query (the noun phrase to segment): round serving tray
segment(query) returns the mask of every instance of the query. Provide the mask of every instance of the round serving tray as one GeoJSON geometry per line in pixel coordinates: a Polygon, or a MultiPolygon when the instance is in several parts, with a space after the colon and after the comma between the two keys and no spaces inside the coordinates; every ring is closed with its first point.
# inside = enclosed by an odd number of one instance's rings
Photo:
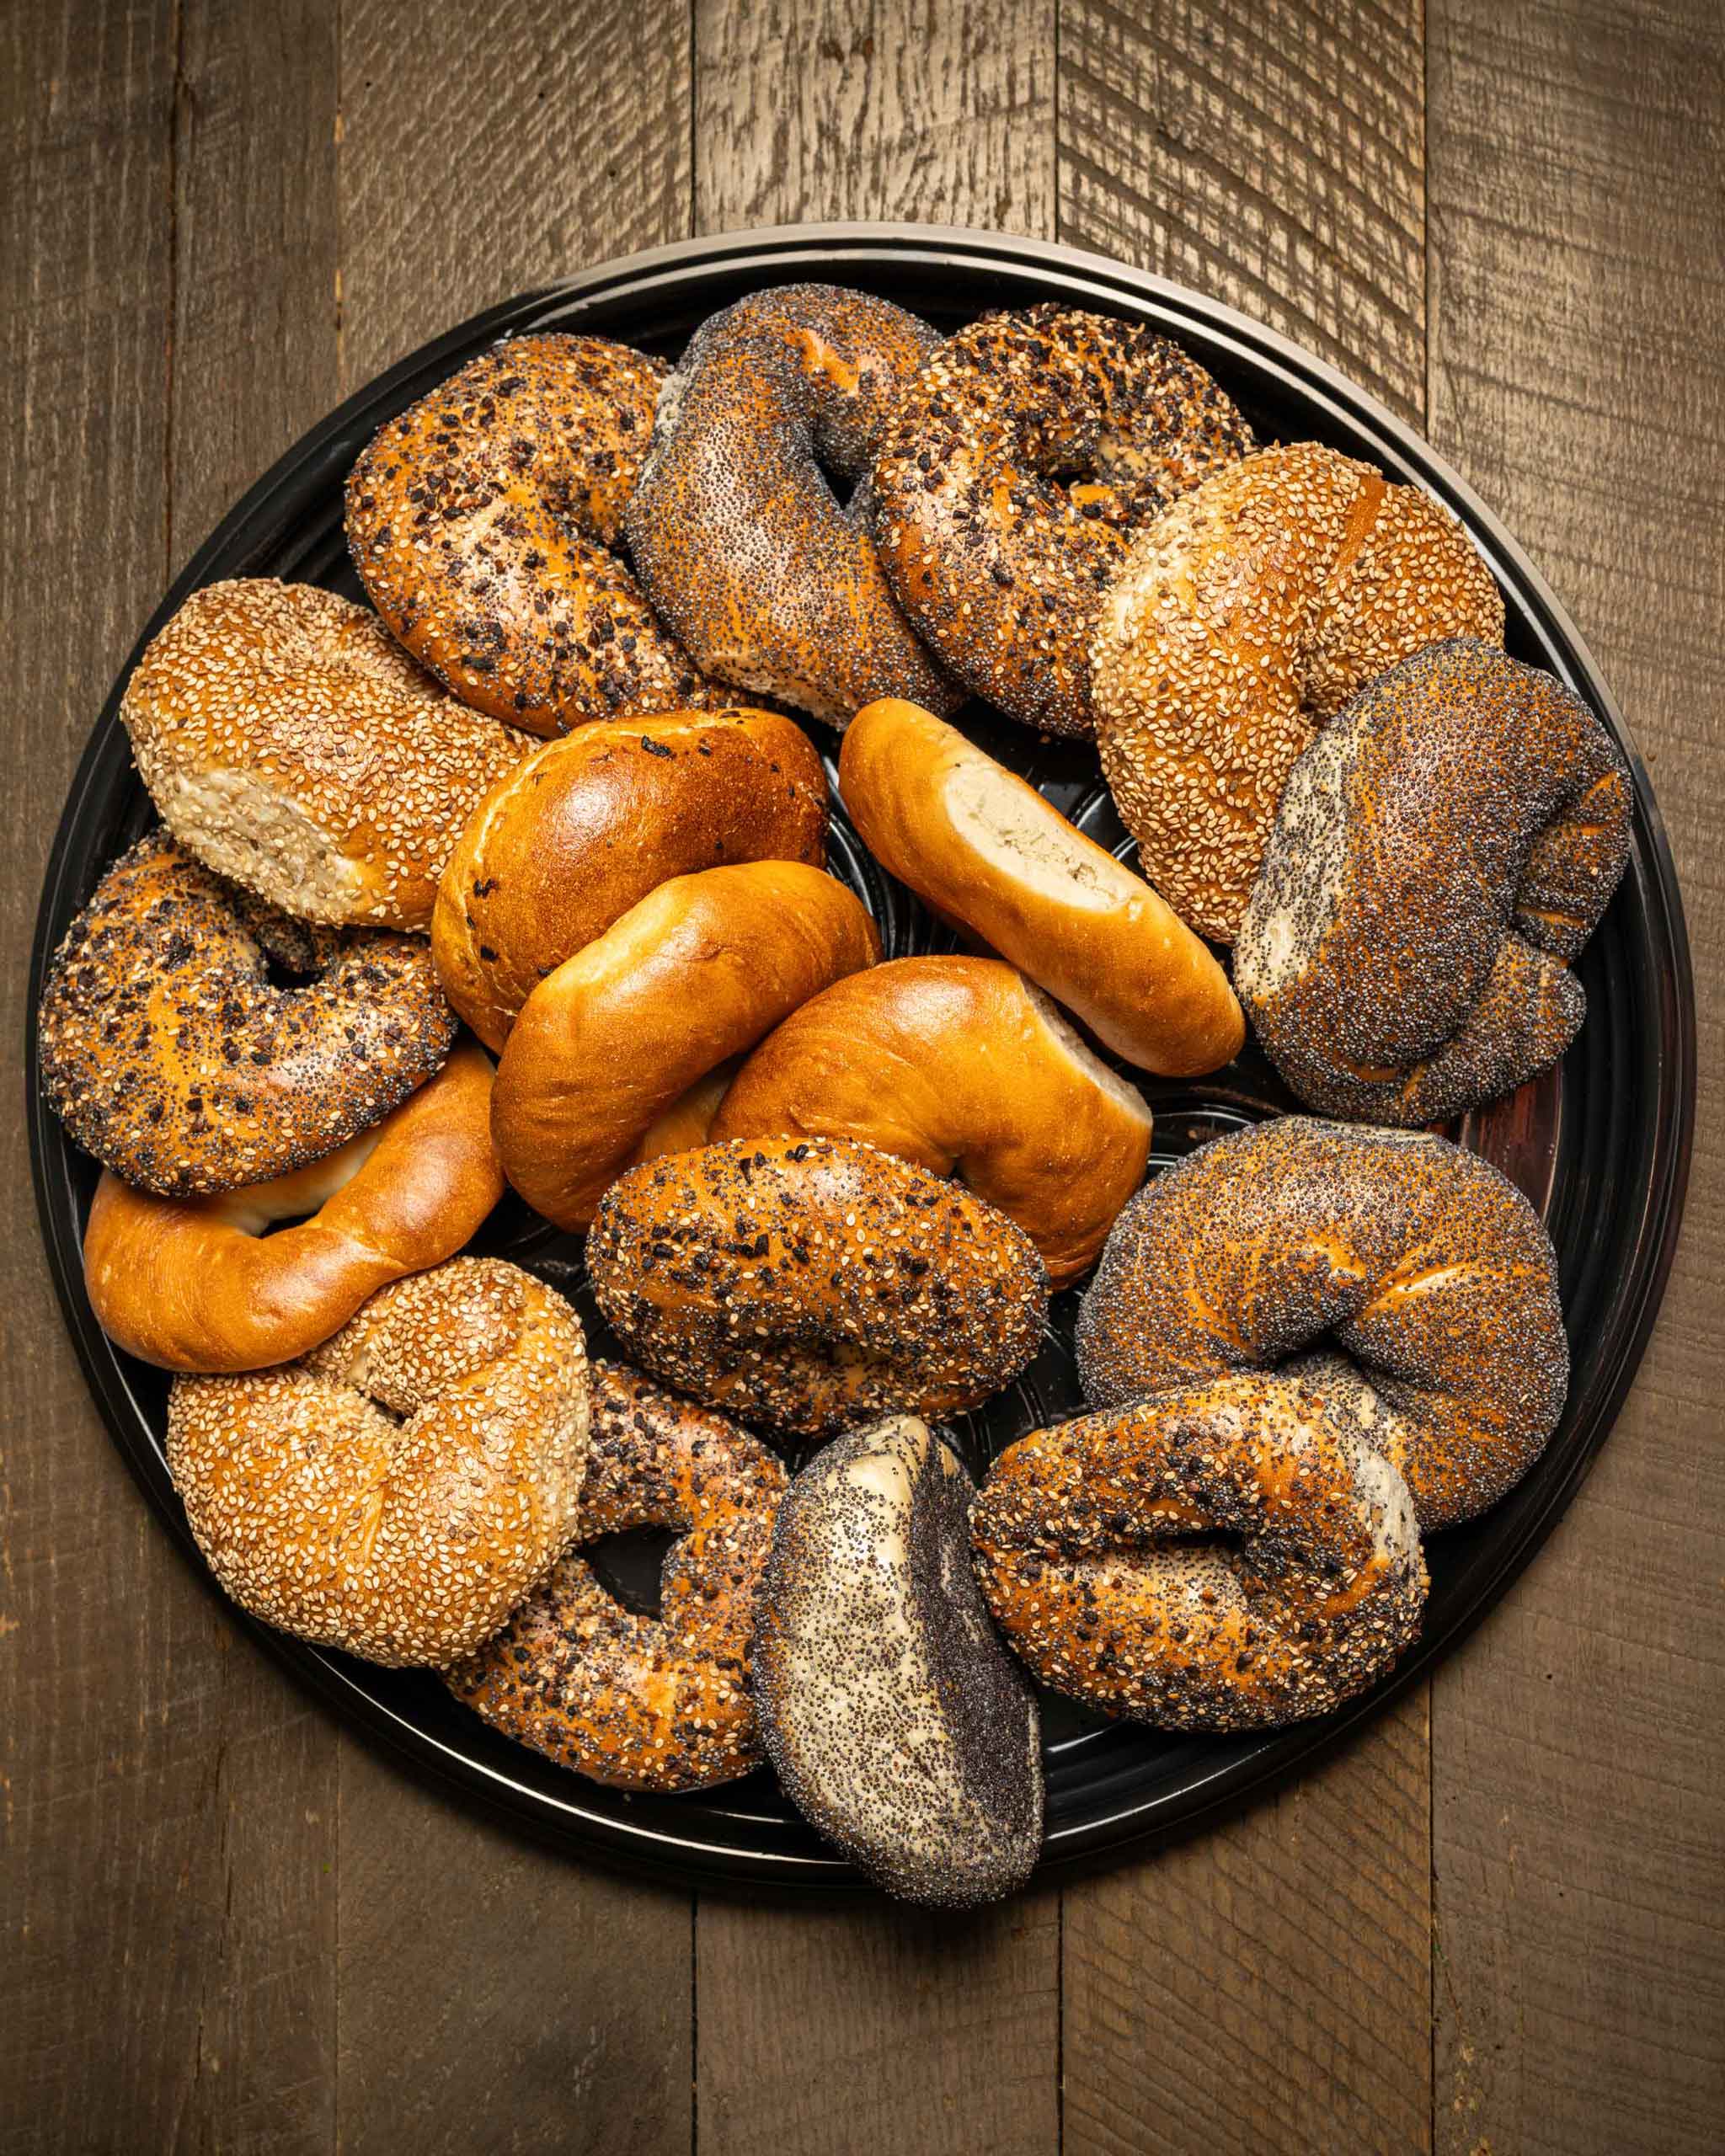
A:
{"type": "MultiPolygon", "coordinates": [[[[1590,703],[1627,754],[1635,780],[1634,852],[1622,886],[1580,963],[1589,1017],[1563,1064],[1455,1134],[1506,1169],[1542,1213],[1557,1249],[1574,1370],[1563,1422],[1533,1472],[1492,1513],[1429,1544],[1431,1592],[1422,1640],[1384,1684],[1333,1716],[1264,1737],[1188,1739],[1101,1720],[1057,1699],[1044,1701],[1048,1797],[1044,1870],[1191,1829],[1329,1749],[1451,1650],[1527,1562],[1589,1469],[1638,1365],[1670,1265],[1687,1175],[1696,1086],[1694,1009],[1689,953],[1674,871],[1647,774],[1594,663],[1553,596],[1502,526],[1423,441],[1364,392],[1298,346],[1197,293],[1075,249],[970,232],[913,227],[820,226],[732,235],[653,249],[494,309],[419,350],[349,400],[260,479],[197,553],[144,631],[139,650],[194,589],[221,577],[261,574],[313,582],[360,597],[342,540],[342,485],[353,459],[377,427],[497,338],[544,328],[600,333],[673,356],[705,316],[754,288],[810,278],[860,286],[891,297],[948,330],[986,308],[1054,299],[1145,322],[1189,348],[1231,392],[1264,439],[1317,438],[1429,490],[1460,515],[1506,594],[1509,651],[1554,671],[1590,703]]],[[[635,1796],[592,1784],[489,1731],[425,1673],[387,1671],[270,1632],[232,1614],[352,1722],[575,1851],[630,1863],[689,1882],[844,1887],[857,1877],[804,1827],[766,1770],[704,1796],[635,1796]]],[[[77,1351],[110,1433],[168,1527],[201,1569],[163,1460],[166,1380],[116,1351],[95,1325],[82,1284],[80,1237],[96,1171],[68,1142],[40,1095],[34,1017],[27,1058],[33,1165],[48,1257],[77,1351]]],[[[109,696],[74,781],[46,876],[32,960],[32,1011],[47,959],[109,861],[152,819],[116,714],[125,676],[109,696]]],[[[1236,1065],[1192,1085],[1142,1081],[1157,1117],[1156,1166],[1219,1133],[1294,1105],[1251,1048],[1236,1065]]],[[[1097,838],[1131,858],[1087,748],[1048,744],[975,705],[961,721],[1097,838]]],[[[1080,1406],[1069,1348],[1076,1296],[1056,1299],[1052,1342],[1022,1381],[952,1433],[975,1467],[1024,1430],[1080,1406]]],[[[889,955],[947,947],[938,927],[870,862],[839,813],[832,866],[877,912],[889,955]]],[[[482,1237],[573,1294],[602,1349],[578,1245],[507,1203],[482,1237]]],[[[612,1552],[612,1576],[625,1594],[641,1591],[640,1550],[612,1552]]]]}

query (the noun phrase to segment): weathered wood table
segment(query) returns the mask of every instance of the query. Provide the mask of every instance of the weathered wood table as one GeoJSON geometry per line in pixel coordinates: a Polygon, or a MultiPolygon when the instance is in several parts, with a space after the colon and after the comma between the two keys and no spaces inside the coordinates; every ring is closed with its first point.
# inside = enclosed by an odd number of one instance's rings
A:
{"type": "Polygon", "coordinates": [[[690,1900],[518,1844],[352,1742],[242,1636],[151,1519],[86,1399],[37,1251],[21,1120],[6,1118],[3,1470],[0,1470],[0,2149],[791,2151],[1632,2151],[1717,2147],[1725,2127],[1725,1854],[1721,1840],[1725,1199],[1725,20],[1712,1],[1418,0],[1016,0],[797,6],[793,0],[499,0],[457,8],[377,0],[10,0],[0,8],[0,680],[4,680],[7,1041],[15,1054],[35,891],[68,776],[107,686],[169,576],[248,480],[350,388],[446,323],[588,261],[697,232],[836,216],[927,219],[1058,236],[1189,281],[1306,340],[1424,428],[1524,541],[1592,639],[1647,754],[1683,875],[1701,997],[1701,1115],[1686,1230],[1658,1334],[1612,1444],[1532,1572],[1441,1676],[1322,1771],[1206,1839],[974,1920],[690,1900]]]}

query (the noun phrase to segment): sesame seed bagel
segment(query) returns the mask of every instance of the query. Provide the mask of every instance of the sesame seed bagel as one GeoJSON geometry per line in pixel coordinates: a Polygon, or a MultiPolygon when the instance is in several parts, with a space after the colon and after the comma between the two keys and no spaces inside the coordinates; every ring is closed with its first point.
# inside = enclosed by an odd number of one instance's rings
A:
{"type": "Polygon", "coordinates": [[[706,672],[744,691],[773,696],[841,728],[860,706],[881,695],[900,695],[946,710],[958,699],[899,610],[870,537],[868,477],[885,421],[905,382],[936,340],[927,323],[884,301],[830,286],[796,286],[755,293],[712,318],[700,328],[659,398],[650,453],[624,515],[625,531],[638,574],[654,606],[706,672]],[[825,472],[861,483],[847,506],[836,500],[825,472]]]}
{"type": "Polygon", "coordinates": [[[968,1191],[867,1146],[820,1139],[728,1142],[643,1163],[617,1179],[601,1204],[587,1242],[588,1273],[601,1311],[636,1359],[669,1385],[747,1421],[804,1433],[827,1434],[861,1418],[903,1409],[937,1417],[974,1406],[1008,1382],[1031,1360],[1040,1342],[1049,1291],[1043,1264],[1023,1231],[968,1191]]]}
{"type": "Polygon", "coordinates": [[[1369,684],[1300,756],[1284,792],[1235,951],[1235,977],[1260,1041],[1300,1098],[1329,1114],[1398,1126],[1442,1120],[1516,1086],[1562,1054],[1584,1017],[1585,993],[1567,965],[1595,926],[1628,862],[1632,789],[1624,761],[1590,708],[1556,679],[1477,641],[1456,640],[1430,647],[1369,684]]]}
{"type": "Polygon", "coordinates": [[[799,1005],[843,975],[874,964],[881,948],[874,923],[854,895],[822,871],[799,862],[765,861],[705,870],[662,883],[536,988],[523,1007],[503,1052],[493,1097],[493,1134],[508,1179],[537,1211],[563,1228],[585,1228],[608,1184],[653,1141],[655,1126],[719,1065],[750,1048],[799,1005]]]}
{"type": "Polygon", "coordinates": [[[303,1360],[257,1374],[177,1378],[169,1399],[166,1459],[200,1548],[223,1589],[253,1616],[302,1638],[391,1665],[446,1666],[473,1651],[542,1580],[575,1527],[588,1442],[588,1374],[581,1326],[563,1299],[531,1276],[500,1261],[461,1258],[382,1289],[339,1332],[303,1360]]]}
{"type": "Polygon", "coordinates": [[[1139,841],[1142,871],[1182,918],[1210,937],[1231,942],[1239,926],[1285,781],[1315,731],[1372,677],[1429,643],[1466,635],[1502,645],[1503,602],[1490,573],[1454,515],[1415,487],[1389,484],[1375,469],[1315,442],[1267,449],[1212,476],[1134,540],[1101,610],[1092,648],[1092,680],[1103,768],[1123,819],[1139,841]]]}
{"type": "Polygon", "coordinates": [[[1094,1054],[1049,1002],[1009,967],[989,958],[927,956],[893,960],[836,983],[796,1010],[754,1050],[731,1083],[711,1127],[713,1140],[815,1136],[859,1141],[964,1182],[1023,1229],[1040,1251],[1053,1288],[1065,1287],[1092,1263],[1117,1214],[1143,1178],[1151,1137],[1151,1113],[1138,1093],[1094,1054]]]}
{"type": "Polygon", "coordinates": [[[547,334],[506,341],[479,356],[382,430],[354,465],[346,489],[346,530],[352,559],[374,606],[398,639],[468,706],[547,738],[591,718],[700,705],[713,695],[694,664],[659,622],[617,549],[621,518],[647,446],[664,366],[647,355],[601,339],[547,334]]]}
{"type": "Polygon", "coordinates": [[[480,1227],[504,1189],[489,1136],[490,1063],[472,1043],[457,1047],[441,1071],[371,1129],[321,1160],[271,1181],[214,1197],[179,1200],[151,1196],[104,1171],[93,1200],[83,1239],[84,1277],[93,1310],[105,1331],[126,1351],[165,1369],[205,1373],[248,1370],[295,1359],[330,1337],[379,1287],[453,1257],[480,1227]]]}
{"type": "Polygon", "coordinates": [[[497,782],[467,823],[444,872],[430,926],[434,961],[450,1001],[489,1048],[499,1051],[526,996],[558,964],[604,933],[628,910],[668,878],[724,863],[774,857],[823,865],[827,819],[826,776],[812,744],[793,720],[765,712],[725,710],[594,722],[533,753],[497,782]]]}
{"type": "Polygon", "coordinates": [[[787,1476],[777,1458],[739,1425],[660,1390],[625,1368],[600,1363],[592,1367],[590,1444],[574,1545],[499,1633],[447,1675],[454,1694],[505,1734],[596,1780],[628,1789],[671,1792],[708,1787],[750,1772],[763,1756],[748,1678],[761,1578],[787,1476]],[[602,1535],[644,1528],[673,1529],[678,1537],[664,1559],[660,1615],[629,1611],[599,1581],[579,1547],[602,1535]]]}
{"type": "Polygon", "coordinates": [[[1213,472],[1253,449],[1253,435],[1227,396],[1187,352],[1139,325],[1047,302],[1023,312],[989,313],[947,339],[923,365],[889,420],[874,469],[876,540],[900,603],[944,664],[968,687],[1018,719],[1050,734],[1089,735],[1094,729],[1087,660],[1097,611],[1132,532],[1213,472]]]}
{"type": "Polygon", "coordinates": [[[1301,1356],[1298,1372],[1403,1474],[1425,1531],[1472,1518],[1513,1487],[1541,1454],[1567,1396],[1568,1358],[1551,1244],[1526,1199],[1493,1166],[1437,1137],[1284,1118],[1210,1142],[1151,1182],[1120,1214],[1081,1309],[1075,1347],[1086,1398],[1100,1409],[1242,1370],[1273,1369],[1301,1356]]]}
{"type": "Polygon", "coordinates": [[[1042,1682],[1116,1715],[1175,1730],[1225,1732],[1268,1727],[1327,1712],[1367,1687],[1418,1635],[1428,1583],[1412,1500],[1402,1476],[1317,1389],[1288,1378],[1234,1373],[1026,1436],[996,1460],[971,1517],[982,1592],[1010,1645],[1042,1682]],[[1237,1547],[1191,1540],[1220,1534],[1239,1538],[1237,1547]]]}
{"type": "Polygon", "coordinates": [[[527,738],[450,698],[402,651],[371,613],[316,586],[252,578],[215,584],[194,593],[147,648],[129,681],[120,710],[142,778],[169,830],[206,864],[296,916],[332,924],[366,924],[422,931],[428,926],[435,889],[457,834],[486,788],[528,749],[527,738]]]}
{"type": "Polygon", "coordinates": [[[837,1438],[798,1473],[779,1510],[755,1654],[755,1684],[768,1750],[788,1793],[813,1825],[886,1891],[924,1905],[966,1908],[1009,1894],[1027,1880],[1040,1849],[1044,1802],[1039,1712],[1033,1693],[993,1630],[969,1560],[967,1522],[974,1487],[955,1454],[919,1420],[903,1415],[837,1438]]]}
{"type": "Polygon", "coordinates": [[[229,1191],[276,1177],[330,1152],[376,1122],[444,1063],[455,1034],[456,1019],[438,989],[425,941],[386,932],[314,927],[284,916],[205,870],[159,830],[143,838],[109,870],[51,961],[40,1009],[40,1057],[44,1092],[75,1141],[130,1183],[166,1198],[229,1191]],[[269,978],[271,963],[306,984],[278,987],[269,978]]]}

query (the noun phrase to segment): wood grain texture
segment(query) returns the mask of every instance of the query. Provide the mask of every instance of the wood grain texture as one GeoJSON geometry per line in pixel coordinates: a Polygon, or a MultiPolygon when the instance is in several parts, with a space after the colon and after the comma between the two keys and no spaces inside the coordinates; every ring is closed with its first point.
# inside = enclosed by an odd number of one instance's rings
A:
{"type": "MultiPolygon", "coordinates": [[[[1300,1785],[1220,1832],[1067,1892],[1062,1992],[1067,2152],[1204,2148],[1242,2151],[1423,2148],[1429,2139],[1429,1773],[1427,1705],[1423,1689],[1300,1785]]],[[[1288,330],[1417,416],[1424,374],[1421,61],[1417,10],[1343,12],[1295,0],[1133,8],[1066,0],[1060,14],[1060,233],[1192,284],[1288,330]]]]}
{"type": "Polygon", "coordinates": [[[696,225],[702,232],[840,217],[976,225],[1049,237],[1054,215],[1053,105],[1055,11],[1051,0],[828,0],[814,6],[788,0],[696,0],[696,225]]]}
{"type": "Polygon", "coordinates": [[[1643,1373],[1589,1482],[1512,1598],[1434,1683],[1439,2143],[1440,2151],[1635,2152],[1716,2148],[1725,2114],[1725,1752],[1717,1706],[1725,1675],[1725,1460],[1719,1446],[1719,1314],[1725,1306],[1725,536],[1717,497],[1725,458],[1725,21],[1713,5],[1510,4],[1434,0],[1430,26],[1433,433],[1546,570],[1594,648],[1643,750],[1671,833],[1692,937],[1700,1017],[1701,1111],[1687,1220],[1663,1313],[1643,1373]]]}
{"type": "MultiPolygon", "coordinates": [[[[848,2150],[1051,2152],[1058,2147],[1058,1900],[1048,1896],[966,1923],[867,1902],[816,1908],[701,1899],[696,1988],[698,2147],[729,2156],[848,2150]]],[[[924,217],[1046,234],[1052,219],[1053,8],[1026,5],[713,6],[697,8],[696,208],[699,230],[805,219],[924,217]]]]}
{"type": "Polygon", "coordinates": [[[1423,163],[1423,56],[1419,0],[1365,0],[1356,7],[1295,0],[1062,0],[1060,29],[1060,221],[1061,238],[1146,266],[1221,298],[1307,344],[1371,387],[1404,417],[1420,420],[1425,365],[1423,163]]]}
{"type": "MultiPolygon", "coordinates": [[[[282,2151],[328,2148],[333,2125],[333,1897],[318,1892],[318,1853],[328,1829],[332,1736],[172,1552],[96,1420],[51,1297],[32,1218],[21,1123],[8,1117],[1,1142],[19,1217],[1,1257],[8,1327],[0,1492],[0,1781],[5,1808],[0,2003],[0,2144],[8,2150],[203,2148],[282,2151]]],[[[266,81],[241,51],[236,25],[203,7],[7,10],[0,29],[8,305],[0,325],[8,391],[0,462],[0,566],[7,678],[28,690],[8,701],[6,1040],[20,1041],[24,974],[42,865],[72,766],[113,675],[162,591],[175,535],[250,477],[260,428],[249,385],[286,360],[261,313],[294,282],[296,264],[254,257],[255,188],[237,171],[235,146],[246,143],[253,179],[278,164],[277,115],[314,93],[315,51],[280,52],[266,81]],[[204,299],[222,284],[248,295],[256,364],[233,369],[208,350],[204,299]],[[190,452],[179,457],[168,376],[174,344],[190,344],[203,372],[190,452]]],[[[328,392],[328,368],[291,385],[308,417],[328,392]]],[[[283,169],[278,184],[304,211],[307,175],[283,169]]]]}
{"type": "Polygon", "coordinates": [[[406,11],[394,0],[348,0],[342,11],[343,307],[344,377],[359,384],[406,351],[489,305],[595,262],[687,233],[690,211],[690,32],[686,0],[463,0],[406,11]]]}
{"type": "MultiPolygon", "coordinates": [[[[344,2150],[578,2149],[638,2156],[691,2146],[692,1903],[518,1844],[485,1819],[467,1815],[345,1738],[342,1742],[339,1809],[339,2140],[344,2150]]],[[[556,0],[512,0],[503,7],[458,6],[414,14],[377,3],[343,8],[341,146],[344,387],[483,306],[606,258],[686,234],[690,200],[688,10],[656,0],[571,8],[556,0]]]]}

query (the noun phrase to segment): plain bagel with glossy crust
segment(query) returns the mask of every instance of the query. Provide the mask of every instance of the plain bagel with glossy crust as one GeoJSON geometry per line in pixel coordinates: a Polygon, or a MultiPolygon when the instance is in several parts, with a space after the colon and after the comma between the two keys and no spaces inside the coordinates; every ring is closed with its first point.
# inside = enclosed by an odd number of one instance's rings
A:
{"type": "Polygon", "coordinates": [[[459,1258],[381,1289],[337,1335],[302,1361],[248,1375],[179,1377],[169,1395],[167,1461],[200,1550],[228,1595],[256,1618],[296,1636],[391,1665],[447,1666],[488,1638],[546,1573],[575,1527],[588,1443],[588,1373],[581,1326],[564,1300],[528,1273],[499,1261],[459,1258]]]}
{"type": "Polygon", "coordinates": [[[655,616],[616,548],[622,516],[647,448],[664,366],[656,360],[604,339],[547,334],[508,340],[479,356],[382,430],[355,462],[346,486],[346,530],[352,558],[373,604],[399,641],[469,706],[548,738],[587,720],[721,700],[655,616]]]}
{"type": "Polygon", "coordinates": [[[1235,951],[1235,974],[1258,1038],[1295,1093],[1315,1109],[1357,1120],[1405,1126],[1439,1122],[1514,1087],[1559,1056],[1581,1026],[1587,1000],[1570,964],[1599,920],[1628,863],[1633,789],[1623,760],[1591,709],[1555,678],[1478,642],[1459,640],[1430,647],[1369,684],[1303,754],[1285,788],[1235,951]]]}
{"type": "Polygon", "coordinates": [[[1021,1226],[1038,1247],[1055,1289],[1067,1285],[1092,1263],[1117,1214],[1143,1179],[1151,1136],[1151,1113],[1139,1095],[1092,1052],[1053,1008],[1011,968],[990,958],[927,956],[892,960],[837,983],[798,1009],[753,1051],[731,1083],[711,1127],[713,1140],[820,1137],[862,1142],[944,1176],[953,1175],[1021,1226]]]}
{"type": "Polygon", "coordinates": [[[1010,1645],[1041,1681],[1112,1713],[1167,1728],[1218,1732],[1268,1727],[1330,1711],[1375,1680],[1418,1635],[1428,1583],[1412,1500],[1402,1476],[1320,1390],[1290,1378],[1234,1373],[1030,1434],[995,1460],[972,1514],[971,1530],[984,1595],[1010,1645]]]}
{"type": "Polygon", "coordinates": [[[827,817],[826,776],[814,746],[793,721],[769,712],[733,708],[593,722],[531,754],[494,786],[467,822],[444,871],[431,922],[432,953],[445,992],[464,1020],[496,1053],[529,994],[554,967],[596,938],[661,882],[702,868],[769,857],[823,865],[827,817]]]}
{"type": "Polygon", "coordinates": [[[1133,532],[1219,467],[1250,452],[1254,436],[1232,403],[1188,353],[1140,325],[1047,302],[1023,312],[985,314],[940,345],[918,371],[889,421],[874,469],[876,536],[893,585],[911,618],[946,666],[970,689],[1027,724],[1061,735],[1093,732],[1088,651],[1099,606],[1133,532]]]}
{"type": "Polygon", "coordinates": [[[1492,1165],[1433,1134],[1354,1128],[1290,1116],[1206,1144],[1147,1186],[1119,1215],[1080,1313],[1075,1345],[1085,1397],[1103,1409],[1238,1371],[1289,1365],[1375,1444],[1407,1480],[1423,1530],[1443,1528],[1480,1513],[1514,1486],[1537,1459],[1557,1422],[1567,1393],[1568,1357],[1551,1243],[1525,1198],[1492,1165]]]}
{"type": "Polygon", "coordinates": [[[92,1307],[104,1331],[126,1352],[161,1367],[192,1373],[238,1372],[292,1361],[333,1336],[378,1288],[446,1260],[464,1247],[501,1197],[504,1185],[489,1133],[492,1066],[478,1047],[458,1045],[441,1070],[374,1127],[324,1158],[270,1182],[211,1197],[174,1201],[139,1191],[104,1171],[93,1199],[83,1240],[84,1278],[92,1307]]]}
{"type": "Polygon", "coordinates": [[[900,611],[870,534],[868,472],[885,423],[904,386],[937,339],[927,323],[887,302],[832,286],[804,285],[755,292],[703,323],[659,397],[650,453],[624,516],[635,569],[658,611],[706,672],[744,691],[787,702],[841,728],[871,698],[894,693],[949,709],[959,699],[900,611]],[[841,507],[825,473],[860,483],[841,507]]]}
{"type": "Polygon", "coordinates": [[[503,1733],[598,1781],[628,1789],[671,1792],[708,1787],[749,1772],[763,1756],[749,1674],[762,1575],[787,1476],[779,1460],[740,1425],[654,1387],[626,1368],[598,1363],[592,1369],[590,1438],[578,1525],[571,1547],[500,1631],[446,1677],[454,1694],[503,1733]],[[604,1588],[579,1550],[597,1537],[642,1529],[672,1529],[677,1538],[664,1560],[660,1614],[628,1610],[604,1588]]]}
{"type": "Polygon", "coordinates": [[[720,1063],[750,1049],[802,1002],[846,974],[874,964],[881,952],[878,931],[862,905],[830,876],[804,863],[765,861],[706,870],[662,883],[534,990],[520,1013],[504,1051],[493,1096],[493,1134],[508,1179],[534,1209],[561,1227],[585,1228],[606,1187],[633,1157],[657,1122],[720,1063]]]}
{"type": "Polygon", "coordinates": [[[314,927],[288,918],[208,872],[159,830],[148,835],[110,868],[50,963],[39,1016],[43,1091],[76,1142],[131,1183],[167,1198],[226,1191],[271,1179],[326,1155],[375,1123],[443,1064],[457,1030],[424,940],[382,931],[314,927]],[[270,966],[303,979],[304,985],[276,985],[270,966]]]}
{"type": "Polygon", "coordinates": [[[944,918],[962,923],[1078,1017],[1105,1045],[1138,1067],[1164,1075],[1198,1075],[1228,1063],[1244,1044],[1244,1017],[1223,968],[1148,883],[1069,823],[1039,792],[969,742],[959,730],[913,704],[889,698],[866,707],[845,733],[839,767],[840,788],[856,828],[878,860],[944,918]]]}
{"type": "Polygon", "coordinates": [[[1502,645],[1504,604],[1490,572],[1454,514],[1416,487],[1388,483],[1378,471],[1316,442],[1268,448],[1211,477],[1135,538],[1103,605],[1093,644],[1092,677],[1103,769],[1123,819],[1139,841],[1142,870],[1179,915],[1205,936],[1231,942],[1237,931],[1285,781],[1316,731],[1371,678],[1427,644],[1463,635],[1502,645]]]}
{"type": "Polygon", "coordinates": [[[973,1407],[1012,1380],[1035,1355],[1045,1320],[1048,1281],[1039,1257],[1022,1230],[963,1187],[867,1146],[824,1140],[725,1143],[644,1163],[618,1179],[605,1195],[587,1241],[588,1273],[601,1312],[636,1358],[667,1384],[751,1422],[808,1433],[829,1433],[873,1415],[906,1410],[936,1417],[973,1407]]]}
{"type": "Polygon", "coordinates": [[[300,919],[424,931],[453,840],[480,796],[531,745],[526,737],[449,696],[395,643],[375,616],[335,594],[307,584],[252,579],[216,583],[194,592],[150,643],[128,682],[120,709],[141,775],[168,827],[206,865],[300,919]]]}

